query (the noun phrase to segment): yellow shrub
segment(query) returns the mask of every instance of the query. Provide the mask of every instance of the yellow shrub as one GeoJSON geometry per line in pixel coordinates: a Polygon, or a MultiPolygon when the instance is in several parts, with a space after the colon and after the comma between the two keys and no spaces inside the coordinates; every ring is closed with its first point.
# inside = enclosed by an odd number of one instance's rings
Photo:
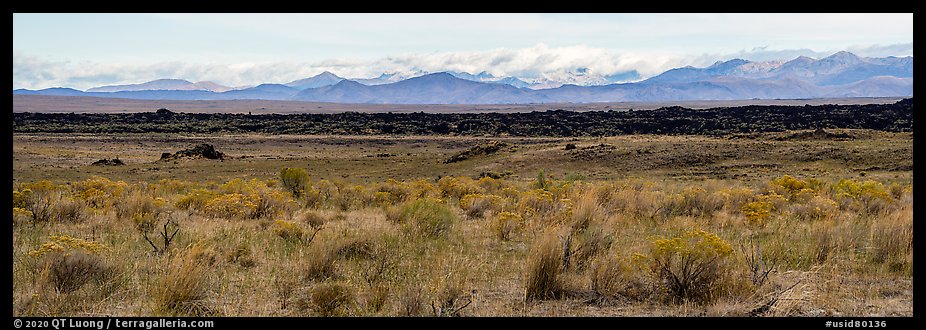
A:
{"type": "Polygon", "coordinates": [[[492,228],[498,239],[505,241],[509,240],[512,234],[524,226],[523,218],[518,214],[510,212],[501,212],[496,215],[494,220],[492,223],[492,228]]]}
{"type": "Polygon", "coordinates": [[[113,201],[122,199],[128,186],[127,182],[119,181],[114,181],[98,176],[94,176],[83,181],[79,181],[72,184],[72,188],[75,196],[84,201],[92,208],[100,209],[112,206],[113,201]]]}
{"type": "Polygon", "coordinates": [[[33,217],[33,213],[26,209],[18,207],[14,207],[12,210],[13,222],[14,224],[18,224],[26,222],[31,221],[33,217]]]}
{"type": "Polygon", "coordinates": [[[844,207],[857,211],[865,212],[870,214],[879,213],[883,211],[892,205],[896,205],[887,189],[879,182],[868,180],[861,182],[854,180],[844,179],[839,182],[835,188],[837,200],[841,202],[844,207]]]}
{"type": "Polygon", "coordinates": [[[488,176],[484,176],[478,180],[478,185],[487,192],[495,193],[499,191],[504,187],[502,181],[488,176]]]}
{"type": "Polygon", "coordinates": [[[170,194],[177,194],[184,193],[190,190],[193,184],[189,182],[172,179],[165,178],[158,181],[156,185],[154,185],[154,190],[158,193],[163,195],[170,194]]]}
{"type": "Polygon", "coordinates": [[[435,198],[440,197],[440,192],[438,188],[431,183],[423,179],[421,179],[408,183],[408,189],[409,191],[406,198],[406,201],[422,198],[431,197],[435,198]]]}
{"type": "Polygon", "coordinates": [[[178,209],[191,210],[203,210],[208,202],[217,196],[217,193],[203,189],[194,189],[178,199],[174,204],[178,209]]]}
{"type": "Polygon", "coordinates": [[[685,231],[681,236],[670,238],[658,238],[651,241],[650,258],[652,262],[651,269],[656,276],[660,279],[668,299],[676,303],[681,303],[686,301],[707,302],[714,300],[722,287],[722,278],[731,271],[727,266],[727,258],[732,254],[733,250],[730,244],[717,236],[699,229],[685,231]]]}
{"type": "Polygon", "coordinates": [[[282,220],[275,220],[273,230],[274,234],[282,238],[287,241],[295,242],[299,242],[303,241],[306,237],[306,233],[305,229],[295,222],[293,222],[282,220]]]}
{"type": "Polygon", "coordinates": [[[19,190],[13,190],[13,208],[28,208],[31,203],[31,200],[33,196],[33,193],[31,189],[26,188],[21,191],[19,190]]]}
{"type": "Polygon", "coordinates": [[[812,195],[814,190],[810,187],[813,185],[807,181],[797,179],[789,175],[785,175],[779,178],[774,179],[769,183],[773,191],[787,197],[789,201],[804,200],[809,198],[808,194],[812,195]]]}
{"type": "Polygon", "coordinates": [[[548,191],[540,189],[535,189],[524,192],[520,194],[518,207],[521,213],[527,217],[540,216],[546,215],[554,210],[554,205],[553,194],[548,191]]]}
{"type": "Polygon", "coordinates": [[[203,211],[207,215],[216,218],[243,218],[248,217],[256,210],[257,206],[253,201],[249,199],[244,195],[237,193],[225,194],[214,197],[206,202],[203,211]]]}
{"type": "Polygon", "coordinates": [[[773,207],[772,203],[765,201],[754,201],[743,205],[741,209],[745,217],[748,224],[758,227],[764,227],[773,207]]]}
{"type": "Polygon", "coordinates": [[[389,178],[383,183],[378,185],[374,194],[374,201],[379,204],[380,202],[384,203],[395,204],[405,200],[410,193],[411,189],[404,183],[391,178],[389,178]],[[377,200],[377,194],[384,193],[389,194],[378,197],[381,200],[377,200]]]}
{"type": "Polygon", "coordinates": [[[50,242],[43,243],[38,249],[29,252],[29,256],[40,257],[50,253],[60,253],[69,254],[76,251],[81,251],[90,254],[97,254],[109,250],[106,246],[94,241],[90,241],[72,237],[67,235],[54,235],[49,236],[50,242]]]}
{"type": "Polygon", "coordinates": [[[375,192],[373,197],[374,203],[378,206],[385,206],[394,205],[397,199],[396,196],[389,192],[382,191],[375,192]]]}
{"type": "Polygon", "coordinates": [[[877,198],[889,200],[890,196],[884,186],[879,182],[867,180],[861,183],[855,180],[848,179],[844,179],[839,181],[836,187],[837,197],[852,198],[852,199],[867,198],[877,198]]]}
{"type": "Polygon", "coordinates": [[[443,197],[450,197],[458,199],[465,195],[481,193],[483,189],[475,183],[475,181],[467,177],[460,177],[446,176],[438,180],[438,186],[440,189],[443,197]]]}

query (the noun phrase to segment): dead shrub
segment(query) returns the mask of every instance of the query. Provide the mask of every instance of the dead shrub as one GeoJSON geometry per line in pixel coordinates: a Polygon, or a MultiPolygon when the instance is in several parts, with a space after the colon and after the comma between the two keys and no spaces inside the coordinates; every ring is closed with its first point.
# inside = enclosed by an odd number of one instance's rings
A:
{"type": "Polygon", "coordinates": [[[424,311],[424,302],[423,291],[420,287],[412,285],[414,286],[406,286],[400,293],[398,297],[399,305],[399,312],[400,316],[413,317],[422,316],[424,311]]]}
{"type": "Polygon", "coordinates": [[[367,294],[365,301],[365,303],[368,309],[375,313],[379,313],[388,301],[390,290],[389,286],[381,283],[372,287],[367,294]]]}

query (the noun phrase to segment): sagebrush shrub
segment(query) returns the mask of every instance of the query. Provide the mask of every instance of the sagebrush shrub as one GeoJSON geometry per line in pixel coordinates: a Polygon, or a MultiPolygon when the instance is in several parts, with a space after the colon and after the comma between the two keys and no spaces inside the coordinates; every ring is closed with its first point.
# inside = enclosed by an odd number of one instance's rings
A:
{"type": "Polygon", "coordinates": [[[312,211],[308,211],[300,215],[300,222],[314,229],[322,228],[327,221],[324,217],[317,213],[312,211]]]}
{"type": "Polygon", "coordinates": [[[77,200],[66,197],[62,197],[52,203],[51,217],[55,220],[64,223],[75,223],[83,221],[87,215],[85,208],[85,204],[77,200]]]}
{"type": "Polygon", "coordinates": [[[466,214],[469,218],[482,218],[485,214],[486,211],[494,211],[499,209],[503,204],[503,200],[500,196],[479,194],[467,194],[462,197],[459,202],[460,207],[466,214]]]}
{"type": "Polygon", "coordinates": [[[99,255],[78,251],[73,251],[68,253],[56,252],[50,253],[46,255],[45,268],[43,275],[44,281],[54,287],[57,292],[64,293],[74,292],[90,281],[94,280],[102,284],[112,272],[99,255]]]}
{"type": "Polygon", "coordinates": [[[446,236],[450,231],[457,218],[451,209],[438,200],[427,198],[414,201],[406,204],[402,207],[400,217],[401,221],[414,230],[418,234],[428,238],[436,238],[446,236]]]}
{"type": "Polygon", "coordinates": [[[296,198],[301,198],[306,190],[309,178],[307,171],[301,168],[282,168],[279,175],[281,181],[284,188],[296,198]]]}
{"type": "Polygon", "coordinates": [[[577,268],[581,270],[585,269],[592,260],[598,255],[607,251],[611,246],[613,241],[613,237],[605,232],[600,226],[591,226],[586,230],[574,236],[578,239],[575,250],[573,252],[573,259],[577,268]]]}

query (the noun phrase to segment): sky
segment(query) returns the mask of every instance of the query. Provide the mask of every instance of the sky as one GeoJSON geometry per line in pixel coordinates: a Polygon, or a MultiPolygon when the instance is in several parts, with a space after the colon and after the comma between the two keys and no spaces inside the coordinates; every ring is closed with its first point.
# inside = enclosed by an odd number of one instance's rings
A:
{"type": "Polygon", "coordinates": [[[885,14],[612,14],[372,14],[51,14],[13,13],[13,88],[69,87],[83,90],[102,85],[138,83],[163,78],[209,81],[232,87],[271,83],[285,83],[327,71],[349,78],[370,78],[385,73],[458,71],[533,79],[586,68],[593,73],[609,75],[635,70],[645,79],[672,68],[686,66],[704,67],[719,61],[740,58],[753,61],[789,60],[802,55],[820,59],[843,49],[864,57],[913,56],[913,13],[885,14]]]}

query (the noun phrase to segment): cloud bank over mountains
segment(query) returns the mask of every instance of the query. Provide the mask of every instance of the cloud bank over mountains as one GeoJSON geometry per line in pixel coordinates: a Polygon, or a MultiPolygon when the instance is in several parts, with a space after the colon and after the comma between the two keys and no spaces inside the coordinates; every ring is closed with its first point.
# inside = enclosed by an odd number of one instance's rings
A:
{"type": "MultiPolygon", "coordinates": [[[[729,54],[689,54],[625,52],[582,45],[559,47],[537,44],[531,47],[514,49],[502,48],[481,51],[414,53],[399,54],[375,59],[349,58],[338,58],[309,62],[292,61],[232,63],[209,63],[178,61],[147,63],[106,63],[53,59],[13,50],[13,88],[38,89],[57,87],[68,87],[83,90],[104,85],[135,84],[158,79],[169,78],[201,82],[206,81],[230,87],[244,88],[270,82],[289,82],[317,75],[326,71],[348,79],[379,78],[385,73],[405,78],[436,72],[466,72],[474,74],[484,72],[495,77],[512,77],[534,85],[532,88],[554,88],[566,84],[591,85],[620,82],[635,82],[656,76],[668,70],[687,66],[706,67],[714,63],[738,58],[753,61],[786,61],[802,56],[821,59],[840,50],[817,51],[808,49],[777,50],[760,47],[729,54]]],[[[845,49],[861,57],[909,56],[913,53],[912,43],[905,44],[855,46],[845,49]]]]}
{"type": "Polygon", "coordinates": [[[21,89],[12,90],[14,94],[108,97],[113,98],[177,100],[223,100],[246,99],[281,100],[345,103],[432,104],[584,103],[591,102],[711,100],[836,98],[841,97],[884,97],[913,96],[913,57],[861,57],[849,52],[841,51],[818,60],[803,55],[786,62],[780,60],[755,62],[742,59],[719,61],[704,67],[687,66],[674,68],[647,79],[627,83],[623,80],[637,80],[642,77],[636,70],[608,75],[603,75],[584,67],[569,71],[543,73],[543,78],[522,80],[513,76],[499,77],[485,71],[477,73],[450,71],[432,73],[417,71],[410,75],[384,74],[372,79],[347,79],[327,71],[317,75],[288,82],[272,82],[246,88],[232,88],[207,81],[193,82],[181,79],[160,79],[140,84],[100,86],[81,91],[70,88],[53,88],[37,90],[21,89]]]}

